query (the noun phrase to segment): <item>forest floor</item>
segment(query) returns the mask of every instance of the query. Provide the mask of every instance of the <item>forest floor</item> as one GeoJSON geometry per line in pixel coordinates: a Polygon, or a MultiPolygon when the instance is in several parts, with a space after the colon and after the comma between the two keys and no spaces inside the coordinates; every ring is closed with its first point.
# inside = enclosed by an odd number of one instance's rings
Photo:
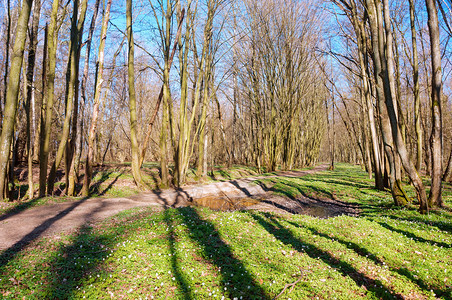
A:
{"type": "Polygon", "coordinates": [[[261,211],[282,213],[286,212],[318,215],[325,217],[343,214],[353,215],[357,213],[357,207],[332,199],[316,199],[303,196],[295,200],[283,195],[276,195],[268,190],[265,185],[259,185],[253,182],[261,179],[270,178],[295,178],[325,170],[328,165],[321,165],[309,170],[280,172],[276,175],[256,176],[239,179],[201,184],[190,184],[177,189],[154,190],[126,197],[94,197],[77,199],[65,198],[63,203],[51,203],[43,202],[35,208],[32,201],[28,202],[15,203],[7,209],[3,208],[3,213],[0,217],[0,249],[23,247],[38,238],[76,229],[86,224],[104,219],[115,215],[124,210],[140,207],[152,207],[156,210],[189,206],[203,206],[219,210],[228,210],[251,209],[261,211]]]}
{"type": "MultiPolygon", "coordinates": [[[[375,190],[372,182],[358,166],[339,164],[334,171],[326,171],[323,165],[311,170],[269,174],[200,185],[190,185],[177,190],[158,191],[118,198],[104,197],[43,205],[34,203],[3,208],[0,218],[0,280],[0,298],[104,298],[193,299],[218,298],[243,299],[368,298],[403,299],[452,298],[452,291],[452,188],[449,183],[444,186],[445,209],[433,209],[429,215],[419,215],[414,204],[404,208],[393,207],[390,193],[375,190]]],[[[415,192],[407,185],[407,193],[413,197],[415,192]]]]}

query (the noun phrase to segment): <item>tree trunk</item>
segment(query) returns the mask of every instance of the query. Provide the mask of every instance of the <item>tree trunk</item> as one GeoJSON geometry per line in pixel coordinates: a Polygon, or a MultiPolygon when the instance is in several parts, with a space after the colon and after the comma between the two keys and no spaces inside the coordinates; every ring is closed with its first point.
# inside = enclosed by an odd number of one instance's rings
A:
{"type": "Polygon", "coordinates": [[[46,60],[47,62],[48,38],[48,25],[47,22],[45,26],[44,37],[43,53],[42,57],[43,65],[41,69],[42,70],[41,75],[41,88],[39,108],[40,110],[39,121],[36,125],[36,130],[34,140],[34,148],[35,150],[33,154],[33,160],[40,163],[41,151],[42,146],[41,139],[41,134],[42,130],[41,126],[43,123],[43,118],[45,118],[45,110],[43,110],[43,106],[45,101],[45,93],[47,74],[47,65],[46,60]]]}
{"type": "Polygon", "coordinates": [[[69,181],[68,186],[67,192],[68,196],[73,196],[75,192],[75,186],[78,179],[78,174],[80,165],[80,161],[82,152],[83,136],[83,124],[84,112],[85,104],[87,103],[86,98],[86,85],[88,77],[89,65],[92,41],[94,31],[99,8],[100,0],[96,0],[94,10],[89,29],[86,44],[85,54],[84,67],[80,90],[81,90],[80,116],[78,118],[74,118],[75,129],[72,136],[73,136],[72,140],[74,144],[75,149],[73,155],[71,165],[69,172],[68,181],[69,181]]]}
{"type": "Polygon", "coordinates": [[[67,77],[68,81],[66,95],[66,112],[63,127],[62,135],[55,159],[52,165],[47,184],[47,194],[53,194],[53,189],[57,170],[65,153],[67,147],[73,110],[74,106],[76,91],[76,85],[78,81],[78,66],[79,40],[79,35],[83,34],[83,28],[87,7],[87,0],[83,0],[80,7],[80,16],[78,19],[78,0],[74,1],[71,29],[71,37],[69,49],[70,49],[68,64],[68,70],[69,76],[67,77]]]}
{"type": "Polygon", "coordinates": [[[207,132],[206,128],[207,120],[207,111],[210,101],[209,89],[210,73],[211,70],[210,65],[210,58],[206,62],[206,71],[204,74],[204,83],[203,98],[200,117],[199,120],[199,124],[198,152],[198,156],[197,173],[196,173],[199,178],[205,178],[207,175],[207,159],[206,161],[207,153],[207,132]]]}
{"type": "Polygon", "coordinates": [[[418,57],[417,42],[415,22],[415,13],[414,0],[409,0],[410,12],[410,22],[412,41],[412,53],[413,61],[412,65],[413,69],[413,81],[414,85],[413,89],[414,99],[414,110],[415,128],[417,141],[416,164],[416,168],[418,171],[421,169],[423,152],[423,134],[421,126],[420,96],[419,77],[419,64],[418,57]]]}
{"type": "Polygon", "coordinates": [[[430,144],[432,155],[432,168],[431,174],[432,182],[428,202],[430,206],[436,205],[434,206],[443,207],[443,202],[441,193],[442,185],[442,119],[441,104],[442,82],[441,59],[441,55],[439,31],[438,16],[436,5],[434,0],[426,0],[426,3],[428,15],[428,24],[430,36],[432,72],[431,108],[432,110],[432,132],[430,138],[430,144]]]}
{"type": "Polygon", "coordinates": [[[5,102],[6,104],[7,94],[8,75],[9,61],[10,56],[9,54],[10,50],[11,28],[11,13],[10,0],[7,0],[6,4],[7,4],[6,10],[7,20],[7,30],[6,37],[5,52],[4,73],[3,80],[4,82],[3,101],[0,101],[0,124],[3,124],[3,111],[2,107],[5,102]]]}
{"type": "Polygon", "coordinates": [[[370,77],[367,71],[368,70],[367,65],[367,47],[366,43],[367,39],[366,34],[364,28],[364,24],[356,19],[355,21],[357,29],[360,32],[359,37],[360,37],[358,47],[360,47],[359,56],[359,60],[361,68],[361,73],[363,84],[363,91],[366,104],[367,108],[367,114],[369,122],[371,142],[372,142],[373,156],[373,163],[375,171],[375,184],[376,188],[380,190],[384,190],[384,182],[382,166],[382,160],[379,146],[377,130],[371,94],[371,88],[369,85],[369,81],[370,77]]]}
{"type": "Polygon", "coordinates": [[[132,174],[135,182],[139,189],[143,189],[145,186],[144,182],[143,182],[140,170],[140,157],[138,140],[137,135],[137,126],[136,97],[134,81],[135,81],[134,74],[134,43],[132,25],[132,0],[126,0],[126,21],[127,25],[128,47],[128,65],[129,103],[130,125],[131,153],[132,151],[132,174]]]}
{"type": "MultiPolygon", "coordinates": [[[[158,96],[156,105],[154,110],[149,121],[144,141],[142,147],[140,157],[140,168],[144,161],[147,149],[149,145],[150,137],[152,132],[153,126],[157,116],[161,103],[163,96],[164,87],[163,84],[158,96]]],[[[175,39],[174,45],[171,54],[169,58],[169,69],[171,67],[175,53],[177,49],[178,42],[181,34],[183,21],[185,13],[185,9],[183,9],[179,18],[178,29],[175,39]]]]}
{"type": "Polygon", "coordinates": [[[33,154],[31,142],[32,136],[32,122],[34,110],[31,109],[33,100],[34,90],[34,83],[33,85],[34,77],[34,72],[36,57],[36,50],[38,42],[37,38],[39,26],[40,13],[41,7],[41,2],[42,1],[38,0],[34,2],[32,23],[32,27],[30,31],[29,38],[29,49],[27,62],[28,62],[26,73],[26,83],[25,87],[26,91],[26,99],[25,104],[26,108],[27,128],[27,140],[28,172],[28,193],[29,199],[32,199],[34,195],[33,178],[33,154]]]}
{"type": "Polygon", "coordinates": [[[89,194],[89,189],[92,173],[92,165],[94,150],[94,139],[96,135],[97,123],[99,112],[99,108],[101,104],[101,94],[103,82],[104,60],[104,52],[108,26],[110,17],[110,11],[112,0],[108,0],[104,13],[101,31],[101,38],[99,46],[99,50],[97,68],[97,76],[96,80],[94,98],[92,118],[91,125],[89,132],[88,141],[88,149],[85,164],[85,173],[83,189],[83,196],[87,197],[89,194]]]}
{"type": "Polygon", "coordinates": [[[451,149],[447,165],[446,169],[443,176],[443,181],[450,182],[452,182],[452,146],[451,149]]]}
{"type": "MultiPolygon", "coordinates": [[[[421,213],[428,213],[428,205],[426,197],[425,188],[419,175],[417,172],[415,167],[410,158],[404,142],[402,138],[402,134],[398,124],[397,115],[394,104],[393,90],[391,83],[394,80],[393,75],[394,68],[393,61],[392,32],[389,11],[389,5],[388,0],[383,0],[384,16],[384,20],[386,35],[386,53],[387,59],[384,72],[385,74],[385,93],[386,105],[391,124],[392,133],[395,145],[405,170],[410,178],[416,190],[420,205],[419,209],[421,213]]],[[[397,186],[401,188],[401,183],[400,178],[397,178],[397,186]]],[[[406,199],[406,195],[399,195],[406,199]]]]}
{"type": "MultiPolygon", "coordinates": [[[[392,127],[393,119],[394,115],[389,110],[388,103],[388,99],[392,101],[392,92],[394,88],[389,79],[387,72],[387,64],[385,56],[384,31],[383,33],[381,10],[380,4],[372,0],[366,0],[369,19],[369,23],[371,28],[371,40],[373,48],[374,74],[376,84],[377,98],[381,123],[381,128],[384,146],[384,149],[389,167],[389,180],[391,192],[396,205],[405,205],[408,200],[397,178],[397,162],[396,141],[392,140],[398,135],[393,132],[396,128],[392,127]]],[[[397,128],[397,119],[395,119],[397,128]]]]}
{"type": "MultiPolygon", "coordinates": [[[[4,113],[4,117],[0,141],[0,191],[4,191],[11,146],[16,118],[20,81],[20,77],[22,66],[29,19],[33,0],[24,0],[22,6],[17,24],[11,64],[9,75],[4,113]]],[[[4,198],[3,193],[0,193],[0,199],[4,198]]],[[[10,170],[11,173],[14,170],[10,170]]]]}

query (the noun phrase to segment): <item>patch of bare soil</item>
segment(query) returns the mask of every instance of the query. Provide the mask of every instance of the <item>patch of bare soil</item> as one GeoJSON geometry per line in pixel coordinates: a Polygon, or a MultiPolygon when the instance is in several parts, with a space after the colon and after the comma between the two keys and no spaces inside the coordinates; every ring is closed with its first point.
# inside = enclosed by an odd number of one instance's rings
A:
{"type": "MultiPolygon", "coordinates": [[[[345,214],[354,216],[358,214],[358,208],[346,203],[331,199],[319,199],[304,197],[293,199],[275,195],[266,191],[260,186],[252,183],[257,177],[198,185],[191,185],[176,189],[171,189],[160,191],[153,191],[126,198],[100,198],[82,199],[78,201],[54,204],[23,210],[13,210],[0,216],[0,249],[15,249],[23,247],[40,237],[56,234],[65,231],[70,231],[81,227],[87,224],[113,216],[124,210],[134,208],[152,207],[156,210],[160,210],[170,207],[179,207],[191,205],[207,206],[219,210],[232,210],[249,209],[282,213],[305,214],[323,218],[345,214]]],[[[298,177],[324,170],[328,166],[319,166],[309,171],[285,172],[277,176],[298,177]]]]}

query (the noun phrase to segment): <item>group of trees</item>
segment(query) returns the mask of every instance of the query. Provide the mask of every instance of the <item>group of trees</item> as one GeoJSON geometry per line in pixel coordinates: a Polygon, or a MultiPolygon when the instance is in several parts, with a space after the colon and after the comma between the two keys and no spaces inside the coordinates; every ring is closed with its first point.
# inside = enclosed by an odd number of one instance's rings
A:
{"type": "Polygon", "coordinates": [[[15,168],[27,166],[29,198],[53,194],[57,174],[64,174],[66,194],[88,196],[94,167],[97,163],[130,161],[134,179],[139,188],[147,188],[140,171],[145,161],[158,161],[162,186],[185,184],[188,169],[193,166],[199,178],[206,177],[209,166],[219,163],[255,165],[260,170],[289,169],[314,164],[320,157],[362,162],[379,189],[390,188],[396,205],[405,205],[409,200],[404,191],[401,178],[406,174],[416,190],[422,213],[435,204],[441,207],[441,182],[452,178],[451,138],[450,95],[452,87],[449,74],[452,3],[448,0],[402,1],[374,0],[289,0],[240,1],[228,0],[149,0],[119,2],[94,0],[4,0],[0,70],[4,76],[1,81],[0,197],[9,197],[14,185],[15,168]],[[432,187],[428,198],[420,174],[423,169],[432,177],[432,187]],[[39,163],[39,190],[34,192],[33,167],[39,163]]]}
{"type": "Polygon", "coordinates": [[[239,125],[244,135],[231,138],[242,138],[236,144],[245,144],[247,153],[240,153],[251,163],[259,167],[264,166],[267,170],[274,171],[279,165],[284,169],[291,169],[295,166],[311,165],[317,161],[326,122],[325,107],[324,103],[329,98],[329,94],[324,84],[325,76],[322,71],[323,58],[317,49],[321,47],[322,13],[314,2],[268,1],[250,1],[247,5],[247,17],[251,21],[240,20],[245,26],[246,35],[237,42],[234,51],[235,63],[233,71],[238,77],[233,82],[241,86],[234,91],[233,107],[234,119],[240,116],[239,125]]]}
{"type": "Polygon", "coordinates": [[[368,0],[364,1],[346,0],[334,0],[334,9],[340,29],[339,40],[342,45],[340,54],[333,46],[328,52],[343,66],[345,83],[341,86],[334,82],[330,82],[330,88],[337,97],[335,105],[344,124],[352,145],[349,152],[358,151],[358,155],[349,155],[349,158],[358,159],[362,161],[370,174],[375,173],[375,184],[378,189],[390,188],[396,205],[405,205],[409,200],[404,191],[401,179],[405,173],[415,188],[420,205],[420,212],[427,212],[431,206],[442,206],[441,189],[443,180],[450,180],[451,172],[451,160],[444,153],[444,142],[449,147],[451,141],[448,135],[444,136],[442,132],[450,132],[450,94],[450,87],[444,87],[443,78],[448,78],[450,84],[449,74],[443,76],[442,70],[449,70],[451,50],[449,44],[452,37],[450,29],[452,3],[448,1],[390,1],[368,0]],[[431,187],[428,198],[420,174],[423,169],[431,176],[431,187]],[[444,120],[442,108],[447,112],[444,120]],[[424,23],[425,15],[429,21],[424,23]]]}
{"type": "Polygon", "coordinates": [[[329,96],[322,70],[327,62],[318,50],[322,42],[322,13],[320,3],[313,1],[289,1],[275,0],[238,2],[230,0],[159,0],[114,2],[110,0],[76,0],[72,1],[46,0],[22,1],[4,0],[3,25],[1,70],[4,75],[1,90],[0,189],[2,198],[8,198],[14,188],[14,171],[27,165],[29,198],[53,194],[55,181],[64,174],[66,195],[89,194],[94,165],[108,161],[130,161],[134,179],[139,188],[147,188],[139,170],[147,159],[159,161],[162,186],[185,184],[188,168],[194,167],[199,178],[205,177],[209,167],[217,163],[239,163],[255,165],[261,170],[271,171],[281,167],[286,169],[316,163],[327,120],[324,105],[329,96]],[[33,170],[39,163],[39,189],[34,191],[33,170]]]}

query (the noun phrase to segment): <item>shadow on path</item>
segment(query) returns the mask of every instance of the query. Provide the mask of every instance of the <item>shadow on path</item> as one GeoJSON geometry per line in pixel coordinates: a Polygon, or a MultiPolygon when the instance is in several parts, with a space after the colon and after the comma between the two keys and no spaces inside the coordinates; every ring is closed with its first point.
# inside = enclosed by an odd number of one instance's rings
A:
{"type": "Polygon", "coordinates": [[[0,268],[4,267],[7,263],[11,260],[21,251],[33,241],[39,237],[53,224],[62,218],[67,215],[77,207],[87,200],[89,198],[84,198],[74,203],[69,207],[62,211],[53,217],[45,221],[25,236],[19,241],[14,244],[14,245],[3,251],[0,256],[0,268]]]}
{"type": "Polygon", "coordinates": [[[36,204],[40,198],[34,198],[34,199],[24,202],[21,203],[7,210],[4,214],[0,216],[0,221],[6,220],[7,219],[13,216],[18,214],[27,209],[34,206],[35,202],[36,204]]]}

